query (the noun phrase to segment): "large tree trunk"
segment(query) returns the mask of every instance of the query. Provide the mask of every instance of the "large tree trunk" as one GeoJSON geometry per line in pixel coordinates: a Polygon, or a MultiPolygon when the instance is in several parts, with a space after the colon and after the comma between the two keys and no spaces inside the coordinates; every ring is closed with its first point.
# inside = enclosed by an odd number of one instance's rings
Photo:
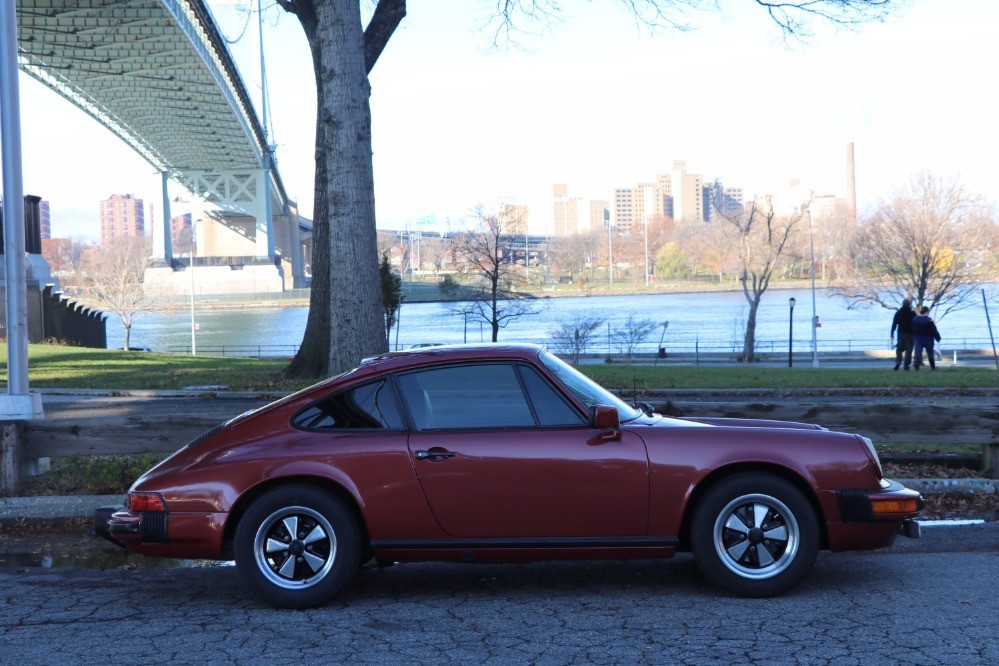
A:
{"type": "Polygon", "coordinates": [[[365,59],[364,37],[358,1],[314,0],[310,3],[300,3],[298,14],[311,48],[317,85],[317,110],[313,280],[309,314],[301,348],[286,372],[293,377],[325,377],[353,368],[363,357],[388,351],[379,280],[371,144],[370,87],[365,59]]]}

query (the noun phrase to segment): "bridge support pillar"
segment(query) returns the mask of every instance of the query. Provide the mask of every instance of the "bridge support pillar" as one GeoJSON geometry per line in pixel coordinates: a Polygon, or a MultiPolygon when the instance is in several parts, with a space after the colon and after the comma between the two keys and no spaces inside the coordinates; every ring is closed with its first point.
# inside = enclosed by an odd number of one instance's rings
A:
{"type": "Polygon", "coordinates": [[[270,171],[270,156],[265,161],[266,169],[251,169],[236,171],[202,172],[189,171],[184,173],[182,183],[193,195],[227,212],[252,216],[255,220],[254,228],[255,236],[253,240],[255,256],[273,258],[275,254],[274,230],[271,210],[270,171]]]}
{"type": "Polygon", "coordinates": [[[164,259],[167,263],[173,258],[172,245],[171,212],[168,187],[169,177],[168,172],[162,171],[162,218],[158,221],[155,217],[152,221],[153,259],[164,259]]]}
{"type": "Polygon", "coordinates": [[[257,183],[256,191],[257,195],[256,200],[256,256],[275,257],[275,239],[273,219],[271,205],[270,179],[271,175],[270,164],[270,155],[265,155],[264,160],[264,168],[256,173],[257,183]]]}
{"type": "Polygon", "coordinates": [[[292,280],[293,288],[305,288],[304,261],[304,252],[301,240],[301,233],[297,202],[289,202],[288,210],[288,214],[290,229],[290,246],[289,250],[292,270],[292,280]]]}

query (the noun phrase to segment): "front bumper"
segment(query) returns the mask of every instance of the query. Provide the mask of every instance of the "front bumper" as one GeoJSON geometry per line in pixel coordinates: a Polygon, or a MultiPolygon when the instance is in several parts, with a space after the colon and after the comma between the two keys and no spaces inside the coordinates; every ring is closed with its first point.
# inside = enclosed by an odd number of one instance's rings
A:
{"type": "Polygon", "coordinates": [[[879,490],[840,490],[823,495],[823,509],[830,518],[838,514],[839,520],[830,520],[827,524],[829,546],[832,551],[874,549],[890,546],[899,534],[908,538],[921,538],[921,530],[916,518],[926,503],[918,492],[904,487],[897,482],[886,480],[879,490]]]}

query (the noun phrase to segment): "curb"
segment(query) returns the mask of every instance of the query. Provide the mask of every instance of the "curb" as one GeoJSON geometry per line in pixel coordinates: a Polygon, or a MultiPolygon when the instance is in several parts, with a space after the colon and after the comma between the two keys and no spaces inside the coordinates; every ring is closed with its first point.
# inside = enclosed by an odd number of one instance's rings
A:
{"type": "Polygon", "coordinates": [[[0,498],[0,525],[11,526],[23,521],[30,523],[71,520],[77,518],[91,518],[96,507],[108,505],[122,505],[124,498],[123,494],[111,495],[49,496],[0,498]]]}
{"type": "Polygon", "coordinates": [[[999,490],[999,481],[991,479],[973,478],[956,479],[945,478],[941,479],[894,479],[903,485],[924,495],[955,493],[960,494],[996,494],[999,490]]]}

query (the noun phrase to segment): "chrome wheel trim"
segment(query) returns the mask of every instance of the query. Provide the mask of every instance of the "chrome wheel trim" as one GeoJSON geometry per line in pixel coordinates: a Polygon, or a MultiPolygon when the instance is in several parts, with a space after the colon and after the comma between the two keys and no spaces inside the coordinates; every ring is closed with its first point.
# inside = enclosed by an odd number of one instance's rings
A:
{"type": "Polygon", "coordinates": [[[284,589],[297,590],[306,589],[319,583],[328,575],[336,560],[337,548],[336,538],[332,526],[326,518],[313,509],[300,506],[291,506],[279,509],[262,521],[255,535],[253,548],[254,560],[259,570],[269,582],[284,589]]]}
{"type": "Polygon", "coordinates": [[[717,555],[725,567],[740,577],[753,580],[762,580],[772,578],[787,569],[795,559],[800,543],[800,531],[795,516],[785,504],[772,496],[761,494],[749,494],[733,499],[719,513],[714,524],[713,541],[717,555]]]}

